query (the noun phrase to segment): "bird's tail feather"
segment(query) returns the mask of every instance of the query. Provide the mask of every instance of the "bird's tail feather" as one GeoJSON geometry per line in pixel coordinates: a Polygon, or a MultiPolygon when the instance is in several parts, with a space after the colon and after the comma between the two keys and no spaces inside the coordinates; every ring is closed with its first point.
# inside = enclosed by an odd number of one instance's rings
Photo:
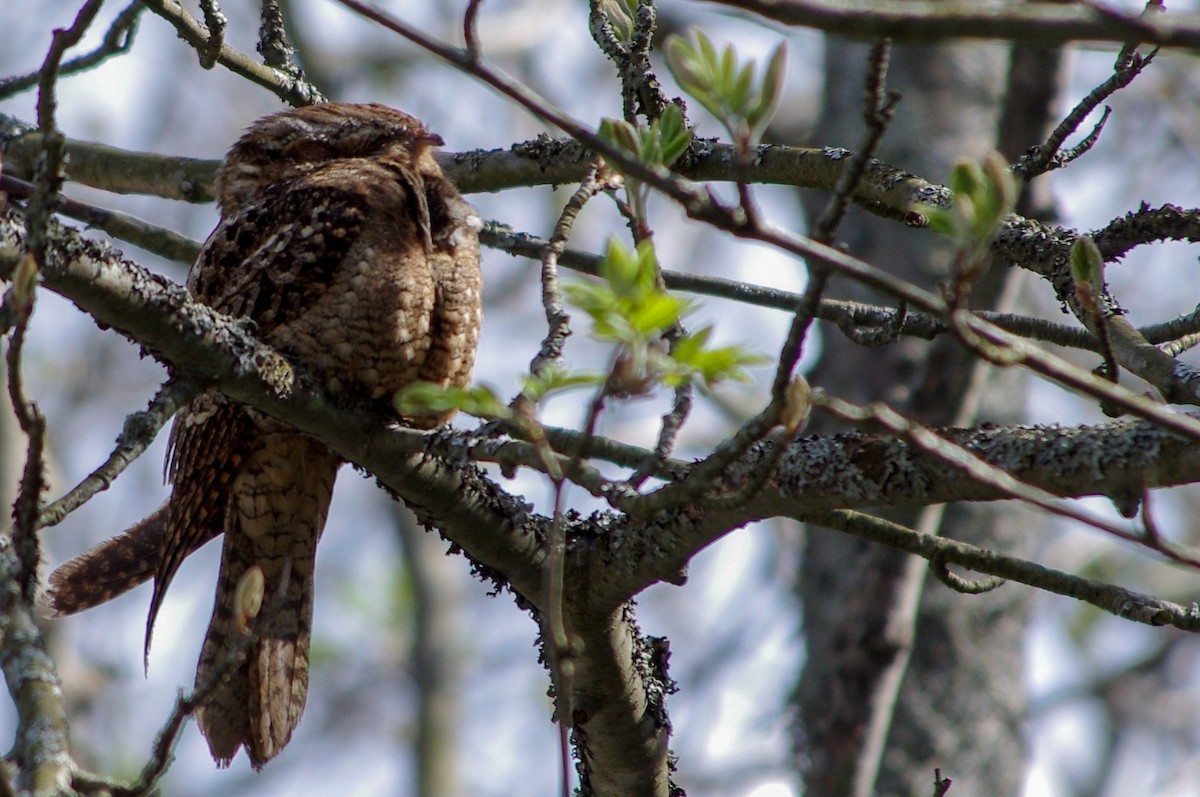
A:
{"type": "Polygon", "coordinates": [[[301,717],[306,701],[315,555],[332,492],[338,460],[320,445],[295,434],[271,436],[252,457],[234,487],[213,614],[197,668],[196,683],[200,689],[216,676],[220,681],[198,710],[198,723],[218,764],[227,765],[240,747],[245,747],[253,767],[260,768],[286,745],[301,717]],[[244,658],[225,674],[220,672],[239,651],[239,643],[247,647],[244,658]]]}

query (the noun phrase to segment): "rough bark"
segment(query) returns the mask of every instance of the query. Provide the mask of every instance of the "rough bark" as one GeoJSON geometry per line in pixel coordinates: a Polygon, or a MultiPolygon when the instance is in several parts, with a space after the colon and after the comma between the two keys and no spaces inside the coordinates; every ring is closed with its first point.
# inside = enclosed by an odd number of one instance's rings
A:
{"type": "MultiPolygon", "coordinates": [[[[976,597],[958,595],[937,585],[923,590],[925,563],[862,541],[826,534],[809,534],[796,590],[805,616],[807,662],[797,689],[800,722],[796,741],[807,793],[832,795],[923,793],[937,768],[970,790],[1015,795],[1021,784],[1022,748],[1016,724],[1007,719],[1020,712],[1020,614],[1024,596],[1011,589],[976,597]],[[1002,718],[982,732],[961,730],[977,726],[981,716],[1002,718]]],[[[993,146],[1005,53],[998,47],[900,46],[893,51],[889,86],[904,93],[896,120],[881,147],[880,157],[919,173],[942,176],[957,158],[979,158],[993,146]]],[[[942,343],[927,347],[907,340],[883,350],[862,348],[837,335],[828,335],[811,381],[853,401],[884,400],[930,424],[972,421],[983,375],[960,348],[942,343]]],[[[924,286],[932,286],[947,273],[948,254],[915,237],[901,234],[895,224],[855,214],[839,233],[856,255],[924,286]]],[[[816,143],[851,142],[862,135],[858,114],[865,57],[864,47],[828,46],[825,104],[816,143]]],[[[884,517],[924,531],[961,535],[976,543],[1016,546],[1013,533],[1003,534],[1002,512],[979,506],[954,508],[943,517],[937,508],[890,511],[884,517]]],[[[1020,390],[986,389],[987,418],[1010,419],[1019,411],[1020,390]]],[[[1005,274],[993,271],[975,291],[973,305],[991,307],[1005,292],[1005,274]]],[[[861,300],[861,293],[838,285],[838,294],[861,300]]],[[[824,197],[807,197],[809,207],[818,212],[824,197]]]]}

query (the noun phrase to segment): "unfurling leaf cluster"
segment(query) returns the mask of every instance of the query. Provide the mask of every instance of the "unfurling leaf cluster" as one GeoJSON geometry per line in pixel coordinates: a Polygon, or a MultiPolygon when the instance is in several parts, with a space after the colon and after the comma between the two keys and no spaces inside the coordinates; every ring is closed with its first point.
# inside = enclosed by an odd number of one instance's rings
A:
{"type": "Polygon", "coordinates": [[[674,34],[668,38],[665,47],[669,68],[683,90],[701,104],[726,127],[734,144],[744,151],[756,146],[776,110],[780,96],[786,63],[786,46],[782,43],[775,48],[768,60],[761,81],[756,80],[756,67],[753,61],[741,63],[732,44],[719,53],[712,42],[702,31],[694,30],[688,40],[674,34]]]}
{"type": "MultiPolygon", "coordinates": [[[[748,381],[747,367],[767,359],[740,346],[711,346],[712,325],[675,338],[673,345],[668,345],[666,337],[696,307],[692,301],[668,293],[659,283],[657,258],[650,242],[645,240],[632,251],[613,238],[599,267],[600,281],[577,281],[563,286],[567,299],[592,319],[592,337],[617,347],[608,373],[575,371],[560,363],[551,363],[525,378],[521,391],[525,407],[536,405],[549,396],[582,387],[601,388],[608,396],[641,396],[660,385],[675,387],[698,380],[708,386],[724,381],[748,381]]],[[[457,410],[480,418],[513,420],[516,416],[513,409],[502,402],[488,386],[465,388],[424,383],[414,383],[397,392],[393,403],[404,416],[444,415],[457,410]]]]}
{"type": "Polygon", "coordinates": [[[954,194],[953,205],[947,208],[928,204],[917,205],[916,210],[926,218],[931,229],[950,238],[961,250],[990,244],[1015,203],[1018,191],[1016,181],[1004,160],[998,153],[993,152],[981,164],[962,160],[956,164],[948,180],[948,186],[954,194]]]}
{"type": "Polygon", "coordinates": [[[956,164],[948,180],[948,186],[953,193],[953,204],[949,207],[918,203],[914,209],[925,218],[931,229],[950,238],[957,250],[953,271],[954,280],[951,294],[960,302],[988,264],[988,249],[1015,204],[1018,193],[1017,183],[1006,163],[999,153],[991,152],[981,164],[962,160],[956,164]]]}
{"type": "Polygon", "coordinates": [[[593,336],[600,340],[626,346],[634,346],[659,337],[678,322],[693,306],[689,300],[669,294],[657,285],[657,261],[653,246],[647,241],[638,245],[636,251],[629,250],[613,238],[599,266],[600,282],[578,281],[563,286],[570,302],[588,314],[593,321],[593,336]]]}
{"type": "Polygon", "coordinates": [[[614,394],[641,395],[658,384],[674,387],[698,379],[709,385],[722,381],[748,379],[746,367],[764,359],[738,346],[709,347],[712,326],[678,337],[670,348],[663,336],[676,327],[695,306],[691,301],[669,294],[659,283],[657,262],[652,243],[644,241],[631,251],[615,239],[610,242],[599,269],[601,282],[578,282],[565,286],[566,298],[590,316],[593,323],[593,337],[617,345],[617,350],[609,377],[609,388],[614,394]]]}
{"type": "Polygon", "coordinates": [[[601,6],[615,37],[623,43],[631,42],[635,33],[635,23],[638,5],[638,0],[601,0],[601,6]]]}
{"type": "MultiPolygon", "coordinates": [[[[636,126],[624,120],[603,118],[598,133],[603,139],[626,152],[641,162],[652,167],[669,167],[683,155],[692,140],[692,131],[687,126],[682,112],[676,104],[668,104],[659,118],[652,121],[648,127],[636,126]]],[[[635,216],[644,223],[648,189],[639,182],[627,176],[626,183],[631,207],[635,216]]]]}
{"type": "Polygon", "coordinates": [[[686,126],[681,109],[676,104],[668,104],[659,118],[652,121],[649,127],[635,126],[627,121],[607,118],[600,123],[599,134],[603,139],[621,148],[648,165],[669,167],[685,152],[692,138],[692,130],[686,126]]]}

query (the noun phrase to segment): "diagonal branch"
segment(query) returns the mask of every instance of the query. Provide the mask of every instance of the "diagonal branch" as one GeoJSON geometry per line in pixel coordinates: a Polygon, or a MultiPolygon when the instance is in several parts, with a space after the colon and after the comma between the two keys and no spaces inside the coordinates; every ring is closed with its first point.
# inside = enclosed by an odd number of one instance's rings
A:
{"type": "Polygon", "coordinates": [[[199,53],[203,64],[206,57],[224,66],[232,72],[267,89],[293,106],[303,106],[325,101],[320,92],[299,74],[295,74],[258,63],[246,54],[234,49],[216,37],[212,37],[208,28],[191,15],[175,0],[142,0],[143,4],[152,12],[169,22],[176,30],[179,36],[199,53]]]}
{"type": "Polygon", "coordinates": [[[914,2],[907,0],[862,0],[836,3],[825,0],[712,0],[719,4],[745,10],[787,25],[809,27],[832,33],[860,38],[889,37],[896,41],[919,41],[961,39],[999,39],[1051,45],[1080,41],[1104,41],[1122,44],[1135,41],[1200,50],[1200,14],[1156,15],[1150,18],[1114,13],[1100,13],[1084,4],[1045,2],[988,5],[969,2],[914,2]]]}

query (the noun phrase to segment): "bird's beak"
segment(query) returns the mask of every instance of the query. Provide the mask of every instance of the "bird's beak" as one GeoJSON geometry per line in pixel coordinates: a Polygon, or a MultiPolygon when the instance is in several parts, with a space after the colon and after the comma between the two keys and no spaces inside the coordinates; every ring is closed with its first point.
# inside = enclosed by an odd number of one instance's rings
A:
{"type": "Polygon", "coordinates": [[[445,143],[443,138],[437,134],[427,130],[418,134],[414,137],[415,143],[424,144],[428,146],[443,146],[445,143]]]}

